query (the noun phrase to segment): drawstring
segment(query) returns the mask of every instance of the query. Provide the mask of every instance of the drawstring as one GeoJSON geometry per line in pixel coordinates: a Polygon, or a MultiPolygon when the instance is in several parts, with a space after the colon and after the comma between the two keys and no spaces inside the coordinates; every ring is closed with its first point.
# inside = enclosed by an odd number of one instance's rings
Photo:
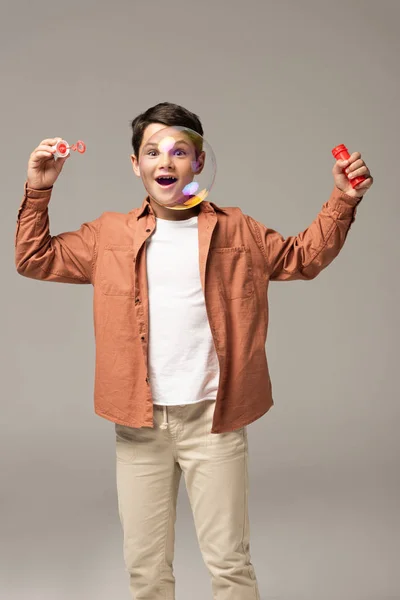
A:
{"type": "Polygon", "coordinates": [[[160,425],[160,429],[162,429],[164,430],[168,428],[167,409],[167,407],[165,404],[163,408],[164,419],[163,423],[160,425]]]}

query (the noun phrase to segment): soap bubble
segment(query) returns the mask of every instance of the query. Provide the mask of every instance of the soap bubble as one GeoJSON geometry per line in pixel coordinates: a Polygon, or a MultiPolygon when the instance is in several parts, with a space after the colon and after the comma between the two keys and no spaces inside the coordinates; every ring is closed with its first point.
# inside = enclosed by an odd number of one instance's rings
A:
{"type": "Polygon", "coordinates": [[[196,206],[207,197],[214,182],[216,171],[215,155],[211,147],[201,135],[189,128],[178,126],[169,126],[161,129],[151,136],[140,151],[139,164],[141,178],[148,194],[159,204],[172,210],[185,210],[196,206]]]}

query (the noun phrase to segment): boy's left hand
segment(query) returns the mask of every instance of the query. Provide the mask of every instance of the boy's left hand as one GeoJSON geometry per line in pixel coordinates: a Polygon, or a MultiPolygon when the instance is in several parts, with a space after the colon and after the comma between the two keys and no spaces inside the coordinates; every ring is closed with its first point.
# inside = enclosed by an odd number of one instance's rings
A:
{"type": "Polygon", "coordinates": [[[366,193],[373,183],[373,179],[368,168],[363,160],[362,160],[360,152],[354,152],[347,161],[341,160],[336,161],[332,171],[334,178],[335,186],[349,196],[355,198],[360,198],[366,193]],[[366,179],[357,186],[353,188],[344,171],[348,173],[353,178],[356,176],[364,176],[366,179]]]}

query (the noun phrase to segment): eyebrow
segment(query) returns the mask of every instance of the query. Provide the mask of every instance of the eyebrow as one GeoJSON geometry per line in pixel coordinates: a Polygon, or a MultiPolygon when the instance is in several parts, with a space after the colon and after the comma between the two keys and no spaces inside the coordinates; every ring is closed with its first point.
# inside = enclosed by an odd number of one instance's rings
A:
{"type": "MultiPolygon", "coordinates": [[[[158,147],[159,145],[159,143],[152,142],[150,143],[146,143],[144,147],[142,148],[144,149],[148,147],[158,147]]],[[[188,146],[190,146],[190,145],[186,140],[182,139],[176,141],[176,144],[184,144],[188,146]]]]}

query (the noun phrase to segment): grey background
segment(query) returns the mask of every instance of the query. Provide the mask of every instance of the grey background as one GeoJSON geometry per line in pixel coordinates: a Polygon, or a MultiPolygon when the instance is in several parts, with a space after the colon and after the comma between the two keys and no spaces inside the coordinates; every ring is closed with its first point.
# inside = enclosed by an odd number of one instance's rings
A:
{"type": "MultiPolygon", "coordinates": [[[[73,230],[107,210],[126,212],[140,205],[146,193],[130,169],[130,119],[161,100],[180,103],[199,115],[218,162],[217,180],[210,199],[224,206],[234,205],[287,236],[306,229],[329,197],[333,185],[331,148],[340,143],[361,152],[376,181],[363,201],[341,254],[316,280],[270,285],[271,316],[268,349],[275,403],[268,415],[249,426],[251,551],[262,599],[400,599],[399,454],[399,257],[399,90],[400,3],[396,1],[226,1],[112,2],[84,0],[19,2],[2,0],[0,13],[2,218],[1,223],[1,387],[0,596],[6,600],[129,599],[128,582],[122,558],[122,533],[117,515],[113,424],[93,415],[94,344],[91,287],[42,283],[18,276],[14,266],[13,239],[29,154],[44,137],[62,136],[72,143],[82,138],[89,148],[85,156],[73,154],[57,183],[50,206],[51,234],[73,230]]],[[[184,482],[179,496],[175,566],[177,598],[211,599],[210,579],[198,547],[184,482]]]]}

